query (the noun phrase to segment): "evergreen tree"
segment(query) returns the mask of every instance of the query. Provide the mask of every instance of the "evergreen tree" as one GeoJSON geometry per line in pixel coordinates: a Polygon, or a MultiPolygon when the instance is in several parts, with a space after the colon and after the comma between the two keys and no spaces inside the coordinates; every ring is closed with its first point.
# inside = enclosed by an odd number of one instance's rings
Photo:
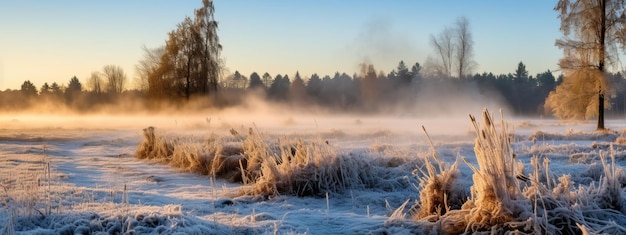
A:
{"type": "Polygon", "coordinates": [[[261,77],[255,72],[253,72],[250,76],[248,89],[252,90],[259,89],[263,90],[266,88],[265,85],[261,79],[261,77]]]}
{"type": "Polygon", "coordinates": [[[35,86],[30,80],[26,80],[21,86],[20,92],[24,98],[29,99],[36,97],[38,94],[37,88],[35,86]]]}
{"type": "Polygon", "coordinates": [[[319,98],[322,87],[322,81],[319,76],[315,72],[307,82],[306,87],[306,91],[307,93],[310,97],[319,98]]]}
{"type": "Polygon", "coordinates": [[[290,93],[289,97],[292,101],[297,103],[299,102],[303,102],[306,98],[306,88],[303,80],[297,71],[294,77],[293,82],[291,82],[289,89],[289,93],[290,93]]]}
{"type": "Polygon", "coordinates": [[[73,104],[73,105],[77,104],[77,101],[81,94],[82,90],[82,85],[76,76],[73,76],[70,80],[68,84],[68,86],[65,90],[65,97],[67,104],[73,104]]]}

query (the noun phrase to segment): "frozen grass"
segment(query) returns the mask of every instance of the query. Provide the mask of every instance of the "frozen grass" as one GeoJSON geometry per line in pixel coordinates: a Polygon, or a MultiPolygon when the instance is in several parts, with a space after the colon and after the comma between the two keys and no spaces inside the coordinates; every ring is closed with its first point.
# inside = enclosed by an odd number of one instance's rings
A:
{"type": "MultiPolygon", "coordinates": [[[[15,220],[12,228],[16,231],[27,231],[31,228],[38,228],[30,231],[33,234],[216,234],[241,233],[251,232],[246,229],[238,231],[234,228],[201,220],[197,218],[186,216],[182,213],[180,205],[167,205],[162,207],[131,207],[127,212],[122,214],[115,212],[83,212],[59,213],[40,218],[35,218],[24,215],[19,215],[11,219],[15,220]]],[[[1,234],[11,234],[12,230],[6,230],[1,234]]],[[[92,205],[101,207],[104,205],[92,205]]]]}
{"type": "Polygon", "coordinates": [[[584,132],[576,132],[570,129],[567,133],[561,134],[553,133],[549,133],[542,131],[536,131],[529,136],[530,140],[540,141],[553,140],[567,140],[571,141],[580,140],[597,140],[611,142],[617,141],[620,137],[619,133],[615,131],[608,130],[602,131],[597,131],[592,133],[584,132]]]}
{"type": "Polygon", "coordinates": [[[477,136],[474,149],[479,167],[473,166],[466,160],[473,172],[473,185],[471,189],[472,196],[458,210],[448,210],[441,216],[424,216],[433,213],[434,208],[444,207],[446,200],[439,191],[455,191],[447,188],[445,183],[431,183],[436,181],[443,182],[454,177],[444,177],[455,169],[455,165],[447,169],[441,168],[438,173],[433,173],[432,166],[428,162],[429,173],[426,180],[422,180],[421,207],[416,217],[426,228],[435,229],[438,233],[451,234],[467,233],[482,234],[593,234],[626,234],[626,227],[618,223],[626,221],[623,191],[624,172],[622,168],[615,165],[615,156],[611,151],[612,161],[608,163],[603,152],[600,153],[602,167],[598,169],[601,176],[599,182],[575,188],[568,174],[555,179],[550,170],[550,161],[545,157],[542,163],[538,157],[533,157],[530,162],[535,171],[529,175],[524,175],[522,162],[516,161],[504,121],[497,128],[490,113],[486,109],[483,113],[483,123],[481,127],[474,117],[470,116],[471,121],[475,128],[477,136]],[[436,185],[435,189],[428,188],[431,185],[436,185]]]}
{"type": "Polygon", "coordinates": [[[469,208],[469,216],[467,219],[467,227],[476,230],[481,230],[510,221],[521,214],[524,210],[517,201],[522,198],[521,192],[516,177],[517,172],[516,167],[517,163],[511,148],[508,132],[503,120],[499,131],[498,131],[491,115],[486,109],[483,113],[483,124],[482,129],[474,117],[470,116],[473,125],[474,125],[477,136],[474,149],[479,168],[472,167],[474,184],[471,189],[472,195],[472,199],[466,203],[465,208],[469,208]]]}
{"type": "Polygon", "coordinates": [[[204,143],[197,144],[192,140],[178,138],[180,139],[169,140],[157,134],[154,127],[148,127],[143,130],[144,138],[136,151],[135,156],[140,159],[148,159],[169,165],[187,172],[202,174],[226,179],[232,182],[241,182],[243,181],[241,168],[247,164],[246,159],[241,156],[243,149],[223,145],[220,140],[210,138],[204,143]]]}
{"type": "Polygon", "coordinates": [[[248,172],[256,172],[256,167],[261,169],[252,187],[244,190],[244,194],[259,195],[266,197],[278,196],[282,194],[302,196],[322,196],[328,192],[337,193],[344,192],[348,189],[361,189],[373,184],[372,166],[362,158],[341,155],[336,152],[327,144],[321,141],[306,143],[301,140],[297,140],[293,143],[285,138],[279,142],[279,153],[272,153],[259,133],[255,132],[249,135],[244,146],[245,152],[248,159],[248,172]]]}
{"type": "MultiPolygon", "coordinates": [[[[545,134],[554,140],[520,138],[509,133],[504,122],[495,122],[489,113],[484,112],[481,120],[471,119],[477,136],[473,142],[434,135],[435,144],[416,143],[413,135],[399,136],[398,132],[345,132],[329,135],[301,132],[299,128],[261,133],[255,129],[212,128],[225,133],[199,137],[162,134],[153,128],[147,128],[138,146],[135,131],[129,131],[128,140],[119,139],[120,133],[105,137],[64,139],[51,143],[53,150],[45,151],[27,135],[22,139],[14,138],[0,144],[0,234],[106,234],[110,233],[161,234],[242,234],[302,234],[306,233],[341,234],[423,234],[626,234],[626,221],[624,197],[626,148],[616,139],[601,137],[606,133],[586,133],[571,131],[564,134],[545,134]],[[157,162],[191,174],[183,174],[147,161],[157,162]],[[133,150],[143,160],[127,158],[133,150]],[[242,184],[231,184],[214,178],[221,178],[242,184]],[[52,162],[54,171],[50,171],[47,162],[52,162]],[[53,153],[51,158],[44,158],[47,152],[53,153]]],[[[533,123],[532,128],[544,125],[533,123]]]]}
{"type": "Polygon", "coordinates": [[[432,160],[426,158],[424,165],[426,172],[420,169],[412,173],[419,179],[420,193],[420,202],[417,211],[414,215],[414,219],[423,219],[429,221],[435,221],[439,219],[441,215],[446,213],[452,209],[459,209],[463,202],[465,194],[458,186],[456,181],[460,174],[457,168],[458,161],[448,168],[445,163],[440,161],[432,141],[425,128],[423,127],[430,144],[432,160]],[[434,167],[433,163],[438,165],[438,169],[434,167]]]}
{"type": "Polygon", "coordinates": [[[6,160],[10,161],[21,162],[16,171],[0,174],[0,206],[8,208],[8,214],[6,217],[7,222],[4,230],[9,231],[9,227],[13,227],[15,220],[14,216],[21,215],[34,216],[43,217],[50,214],[52,209],[52,193],[50,189],[51,185],[51,176],[48,157],[44,156],[36,156],[26,159],[11,158],[6,160]]]}
{"type": "Polygon", "coordinates": [[[168,140],[156,134],[154,127],[144,128],[144,138],[136,152],[136,157],[142,159],[149,159],[173,166],[186,172],[191,172],[213,176],[243,183],[249,186],[242,189],[242,194],[258,196],[268,198],[281,195],[314,196],[320,197],[328,193],[342,193],[352,189],[361,189],[375,187],[379,184],[386,184],[385,188],[400,187],[399,183],[384,177],[390,173],[379,174],[377,172],[386,167],[373,165],[365,157],[339,153],[327,143],[319,139],[306,142],[300,139],[279,138],[278,143],[272,143],[261,133],[251,128],[245,136],[233,129],[229,130],[234,139],[241,147],[225,146],[225,139],[209,139],[205,145],[199,145],[190,140],[168,140]]]}

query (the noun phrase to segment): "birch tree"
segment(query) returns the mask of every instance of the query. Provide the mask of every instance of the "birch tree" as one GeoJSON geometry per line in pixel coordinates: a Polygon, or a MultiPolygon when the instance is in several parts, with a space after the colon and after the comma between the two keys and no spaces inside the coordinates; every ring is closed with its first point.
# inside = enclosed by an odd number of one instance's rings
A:
{"type": "Polygon", "coordinates": [[[148,94],[150,98],[183,97],[187,99],[194,95],[204,95],[217,92],[219,78],[221,71],[220,54],[222,47],[219,43],[219,38],[217,34],[218,25],[214,18],[214,6],[212,0],[203,0],[201,8],[195,10],[194,18],[186,17],[182,22],[177,25],[177,28],[169,33],[164,50],[157,68],[152,70],[148,76],[148,94]]]}

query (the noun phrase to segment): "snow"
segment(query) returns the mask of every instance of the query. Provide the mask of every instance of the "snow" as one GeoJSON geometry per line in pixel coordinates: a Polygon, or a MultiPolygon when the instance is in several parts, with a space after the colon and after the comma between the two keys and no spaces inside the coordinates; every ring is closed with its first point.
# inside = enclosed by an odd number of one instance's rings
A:
{"type": "MultiPolygon", "coordinates": [[[[472,197],[475,173],[472,168],[482,164],[474,152],[475,136],[472,124],[466,117],[431,119],[404,117],[301,116],[288,114],[253,116],[220,114],[212,117],[206,115],[164,116],[56,116],[42,121],[37,115],[0,116],[0,228],[3,234],[162,234],[411,234],[428,233],[433,229],[446,230],[440,226],[458,221],[465,213],[458,202],[439,216],[413,216],[418,212],[421,198],[431,195],[420,192],[425,188],[436,190],[433,183],[438,173],[450,170],[442,179],[454,181],[445,189],[455,191],[455,198],[472,197]],[[208,139],[216,140],[225,146],[241,146],[246,139],[232,136],[231,129],[245,137],[251,128],[262,134],[262,141],[270,147],[286,140],[325,144],[325,151],[334,153],[339,158],[355,158],[344,163],[355,167],[349,171],[357,173],[367,167],[373,183],[358,185],[346,185],[344,190],[327,192],[321,195],[299,197],[283,193],[265,197],[249,193],[252,186],[191,172],[152,160],[135,158],[135,153],[144,138],[142,129],[154,126],[161,136],[193,146],[204,146],[208,139]],[[437,158],[433,158],[431,145],[421,129],[422,125],[428,130],[437,158]]],[[[594,233],[625,233],[626,218],[623,187],[626,183],[626,145],[619,144],[626,122],[621,120],[607,120],[607,125],[616,131],[595,134],[592,122],[565,123],[554,120],[509,119],[509,134],[513,134],[512,151],[522,174],[547,187],[544,192],[537,186],[544,203],[554,202],[558,210],[568,208],[561,204],[565,198],[572,200],[570,209],[581,214],[564,214],[556,219],[570,219],[567,230],[594,233]],[[607,202],[616,196],[622,199],[612,204],[623,208],[605,209],[607,202]],[[595,194],[614,196],[585,201],[576,201],[595,194]],[[574,222],[581,218],[590,220],[587,225],[574,222]],[[607,177],[606,171],[616,173],[607,177]]],[[[520,194],[504,203],[514,204],[519,213],[506,222],[508,229],[521,227],[519,231],[554,231],[542,214],[536,215],[524,189],[534,189],[531,182],[518,181],[520,194]]],[[[554,209],[544,213],[557,213],[554,209]]]]}

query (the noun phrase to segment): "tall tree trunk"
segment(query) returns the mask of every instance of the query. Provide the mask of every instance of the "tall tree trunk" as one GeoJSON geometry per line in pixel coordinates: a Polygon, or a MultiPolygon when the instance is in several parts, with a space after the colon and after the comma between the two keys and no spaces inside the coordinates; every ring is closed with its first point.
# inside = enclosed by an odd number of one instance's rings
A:
{"type": "Polygon", "coordinates": [[[191,73],[191,60],[188,56],[187,67],[186,82],[185,97],[188,101],[190,98],[190,87],[191,83],[190,79],[191,73]]]}
{"type": "Polygon", "coordinates": [[[601,91],[599,95],[598,94],[599,99],[598,112],[599,110],[597,126],[597,130],[603,130],[605,129],[604,122],[604,93],[603,95],[601,91]]]}
{"type": "MultiPolygon", "coordinates": [[[[601,73],[602,79],[604,79],[605,73],[605,59],[606,47],[605,43],[606,33],[606,16],[607,0],[602,0],[601,13],[601,25],[599,39],[600,53],[598,67],[601,73]]],[[[599,97],[598,111],[598,115],[597,130],[605,130],[604,121],[604,89],[601,84],[599,87],[599,92],[598,99],[599,97]]],[[[604,82],[601,79],[600,83],[604,82]]]]}

